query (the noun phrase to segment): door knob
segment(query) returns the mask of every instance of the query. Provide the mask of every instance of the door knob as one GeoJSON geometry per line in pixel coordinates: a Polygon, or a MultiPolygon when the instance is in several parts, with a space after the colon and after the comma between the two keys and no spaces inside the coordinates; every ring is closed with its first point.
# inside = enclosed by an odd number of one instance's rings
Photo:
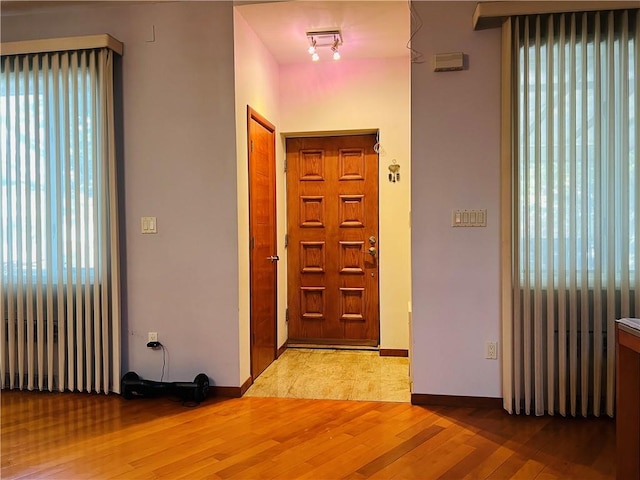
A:
{"type": "Polygon", "coordinates": [[[279,260],[279,256],[277,255],[272,255],[274,256],[270,256],[266,258],[272,262],[277,261],[279,260]]]}
{"type": "Polygon", "coordinates": [[[376,257],[377,253],[377,249],[375,247],[371,246],[368,250],[368,252],[372,257],[376,257]]]}

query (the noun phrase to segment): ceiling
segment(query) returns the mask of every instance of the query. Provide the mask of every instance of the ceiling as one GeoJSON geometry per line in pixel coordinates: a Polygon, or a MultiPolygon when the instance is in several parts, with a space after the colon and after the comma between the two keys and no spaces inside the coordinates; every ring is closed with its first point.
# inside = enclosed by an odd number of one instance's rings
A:
{"type": "MultiPolygon", "coordinates": [[[[343,41],[340,51],[343,59],[399,57],[410,57],[410,52],[407,47],[410,35],[410,15],[408,0],[357,0],[353,1],[335,0],[324,1],[302,0],[235,0],[234,5],[279,64],[309,62],[307,31],[335,29],[341,30],[343,41]]],[[[109,1],[89,1],[77,0],[41,1],[37,0],[21,1],[2,0],[2,15],[20,14],[29,11],[47,11],[59,8],[86,8],[114,5],[109,1]]],[[[321,61],[332,61],[329,47],[322,47],[319,51],[321,61]]],[[[138,4],[149,3],[161,3],[168,0],[129,0],[122,3],[138,4]]]]}
{"type": "MultiPolygon", "coordinates": [[[[310,56],[307,51],[309,44],[306,31],[341,29],[343,41],[340,51],[343,59],[394,57],[410,57],[410,52],[407,47],[410,35],[410,13],[407,0],[385,1],[368,0],[350,1],[315,1],[300,0],[296,1],[265,2],[248,4],[237,4],[237,10],[252,28],[279,64],[310,62],[310,56]]],[[[322,47],[319,51],[321,61],[330,59],[330,48],[322,47]]]]}

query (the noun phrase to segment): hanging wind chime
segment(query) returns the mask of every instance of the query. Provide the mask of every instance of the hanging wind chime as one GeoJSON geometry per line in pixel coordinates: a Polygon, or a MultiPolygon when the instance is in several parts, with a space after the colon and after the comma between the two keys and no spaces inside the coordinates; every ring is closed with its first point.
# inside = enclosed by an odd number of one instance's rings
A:
{"type": "Polygon", "coordinates": [[[394,159],[390,165],[388,166],[390,172],[388,176],[389,181],[393,183],[399,182],[400,180],[400,175],[399,171],[400,169],[400,165],[396,163],[398,162],[394,159]]]}

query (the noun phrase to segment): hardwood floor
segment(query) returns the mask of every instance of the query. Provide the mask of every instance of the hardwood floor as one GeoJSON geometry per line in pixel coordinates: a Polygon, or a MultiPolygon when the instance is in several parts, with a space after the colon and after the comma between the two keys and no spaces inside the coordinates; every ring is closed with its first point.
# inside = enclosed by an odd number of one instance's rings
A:
{"type": "Polygon", "coordinates": [[[266,398],[208,399],[199,406],[189,408],[169,397],[125,400],[116,395],[40,393],[3,390],[1,394],[1,475],[2,479],[29,478],[65,479],[88,478],[170,478],[250,479],[254,478],[363,479],[506,479],[598,479],[615,477],[615,427],[612,419],[566,419],[558,417],[514,417],[500,410],[441,407],[428,408],[401,403],[266,398]]]}

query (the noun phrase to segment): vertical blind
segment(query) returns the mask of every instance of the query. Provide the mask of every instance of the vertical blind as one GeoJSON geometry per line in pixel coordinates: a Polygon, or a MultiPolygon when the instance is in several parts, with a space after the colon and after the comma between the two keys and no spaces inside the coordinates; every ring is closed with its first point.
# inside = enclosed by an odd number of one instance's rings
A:
{"type": "Polygon", "coordinates": [[[512,405],[516,413],[588,415],[614,412],[615,374],[615,318],[640,315],[640,163],[639,140],[640,24],[637,10],[518,17],[512,20],[513,44],[512,96],[514,100],[513,155],[513,312],[512,405]]]}
{"type": "Polygon", "coordinates": [[[113,100],[113,51],[104,48],[65,52],[2,56],[0,83],[0,139],[2,151],[0,167],[0,213],[3,221],[0,236],[0,258],[2,262],[0,281],[0,374],[3,388],[108,392],[119,391],[120,363],[120,316],[117,200],[113,100]]]}

